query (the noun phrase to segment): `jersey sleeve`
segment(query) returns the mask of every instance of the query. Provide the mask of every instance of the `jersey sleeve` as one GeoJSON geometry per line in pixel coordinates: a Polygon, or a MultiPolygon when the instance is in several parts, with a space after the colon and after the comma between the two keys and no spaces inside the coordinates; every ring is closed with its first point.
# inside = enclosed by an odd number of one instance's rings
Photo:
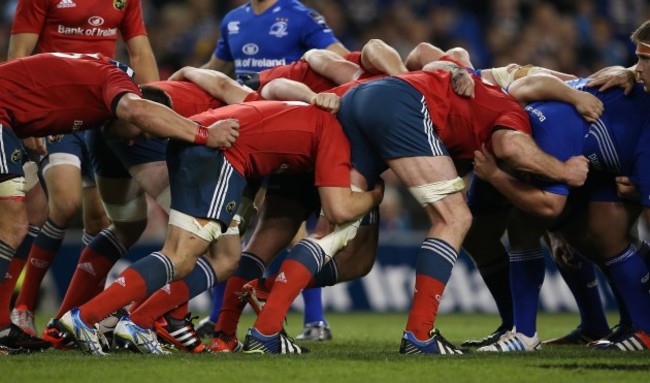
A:
{"type": "Polygon", "coordinates": [[[224,18],[221,25],[220,30],[220,36],[215,49],[213,55],[219,59],[225,61],[230,62],[234,61],[227,38],[228,34],[228,29],[227,27],[228,23],[228,19],[224,18]]]}
{"type": "Polygon", "coordinates": [[[340,125],[334,121],[325,126],[322,131],[316,157],[315,166],[315,187],[350,187],[350,145],[346,138],[340,125]]]}
{"type": "Polygon", "coordinates": [[[124,72],[117,68],[110,70],[106,77],[107,77],[102,91],[103,101],[107,109],[113,113],[115,112],[114,110],[116,97],[120,96],[126,93],[133,93],[141,96],[141,93],[138,87],[124,72]]]}
{"type": "Polygon", "coordinates": [[[511,108],[497,117],[494,123],[494,127],[499,126],[508,128],[522,132],[527,134],[531,134],[531,130],[529,118],[527,114],[522,108],[519,107],[515,108],[511,108]]]}
{"type": "Polygon", "coordinates": [[[314,10],[312,9],[305,9],[303,19],[301,30],[303,34],[302,36],[302,40],[307,49],[313,49],[311,48],[322,49],[326,48],[332,44],[339,42],[326,22],[323,16],[314,10]]]}
{"type": "Polygon", "coordinates": [[[29,33],[40,34],[45,23],[49,0],[19,0],[17,5],[11,30],[11,34],[24,33],[29,33]]]}
{"type": "Polygon", "coordinates": [[[121,31],[124,42],[127,41],[134,37],[147,34],[143,19],[141,1],[139,0],[130,0],[127,4],[123,21],[122,20],[121,31]]]}

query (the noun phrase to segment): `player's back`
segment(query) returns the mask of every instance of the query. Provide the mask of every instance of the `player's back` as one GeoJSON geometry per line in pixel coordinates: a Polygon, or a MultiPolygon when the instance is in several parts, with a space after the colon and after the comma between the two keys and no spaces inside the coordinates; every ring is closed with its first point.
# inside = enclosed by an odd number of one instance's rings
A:
{"type": "Polygon", "coordinates": [[[172,109],[181,116],[188,117],[201,113],[209,109],[218,108],[226,104],[222,101],[215,98],[196,84],[188,81],[156,81],[145,85],[161,88],[170,97],[172,104],[172,109]]]}
{"type": "Polygon", "coordinates": [[[19,137],[42,136],[53,134],[69,133],[98,127],[113,115],[113,99],[120,94],[128,92],[140,94],[137,86],[123,70],[132,71],[127,67],[101,56],[46,53],[13,60],[0,65],[0,105],[2,122],[12,128],[19,137]]]}
{"type": "Polygon", "coordinates": [[[349,145],[338,122],[334,116],[313,106],[299,102],[259,101],[227,106],[192,116],[191,119],[207,126],[219,120],[230,118],[238,118],[240,125],[240,136],[232,147],[224,150],[224,154],[235,168],[247,178],[265,176],[275,173],[302,173],[316,169],[318,184],[319,172],[327,173],[345,168],[346,176],[349,183],[349,145]]]}
{"type": "Polygon", "coordinates": [[[452,156],[461,159],[472,159],[474,150],[480,150],[483,143],[488,143],[494,127],[498,125],[524,132],[530,134],[530,128],[528,116],[515,100],[496,86],[482,82],[476,75],[472,75],[475,82],[475,96],[471,98],[460,96],[454,93],[451,85],[450,72],[437,70],[435,71],[418,71],[396,76],[410,84],[424,95],[436,133],[452,156]]]}
{"type": "Polygon", "coordinates": [[[641,84],[637,84],[629,95],[625,95],[621,88],[616,88],[603,92],[585,86],[587,79],[580,79],[567,82],[571,87],[591,93],[600,99],[604,105],[604,111],[599,120],[591,125],[586,140],[584,153],[587,157],[598,155],[603,158],[600,165],[606,170],[619,174],[627,174],[634,165],[637,151],[639,146],[648,147],[650,143],[644,139],[649,135],[643,133],[650,130],[650,94],[645,92],[641,84]]]}

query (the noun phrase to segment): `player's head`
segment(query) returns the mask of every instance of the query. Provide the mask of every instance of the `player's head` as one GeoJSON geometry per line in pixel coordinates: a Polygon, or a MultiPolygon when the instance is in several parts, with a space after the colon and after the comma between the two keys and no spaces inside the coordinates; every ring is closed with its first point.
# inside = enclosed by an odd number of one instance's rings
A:
{"type": "Polygon", "coordinates": [[[171,97],[161,88],[155,86],[149,85],[140,85],[139,87],[142,94],[142,98],[159,103],[173,109],[173,105],[171,97]]]}
{"type": "Polygon", "coordinates": [[[631,35],[631,39],[636,45],[636,55],[638,59],[636,66],[636,70],[638,77],[643,83],[647,92],[650,88],[650,21],[646,21],[631,35]]]}

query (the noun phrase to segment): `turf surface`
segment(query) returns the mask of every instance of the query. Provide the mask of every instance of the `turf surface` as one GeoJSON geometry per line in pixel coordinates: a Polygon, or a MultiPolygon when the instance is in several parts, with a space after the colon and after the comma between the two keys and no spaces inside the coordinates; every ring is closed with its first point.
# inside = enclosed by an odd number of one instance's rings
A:
{"type": "MultiPolygon", "coordinates": [[[[168,356],[140,355],[120,352],[101,358],[89,356],[77,351],[66,352],[54,350],[28,355],[0,356],[0,382],[185,382],[189,383],[206,382],[329,382],[478,382],[482,383],[499,382],[645,382],[650,375],[650,352],[625,353],[597,351],[578,346],[545,346],[541,352],[521,354],[472,354],[460,356],[402,356],[397,352],[406,314],[327,314],[335,338],[331,341],[308,345],[313,353],[299,356],[276,356],[229,354],[213,354],[191,355],[178,353],[168,356]]],[[[485,336],[498,326],[497,318],[490,315],[444,314],[439,317],[437,325],[448,340],[458,344],[467,339],[485,336]]],[[[564,335],[577,325],[577,314],[546,314],[539,317],[538,325],[543,339],[564,335]]],[[[286,329],[294,335],[301,330],[301,316],[290,315],[286,329]]],[[[253,319],[246,315],[240,328],[240,338],[253,319]]],[[[38,323],[41,329],[47,318],[39,316],[38,323]]],[[[610,323],[617,323],[612,316],[610,323]]]]}

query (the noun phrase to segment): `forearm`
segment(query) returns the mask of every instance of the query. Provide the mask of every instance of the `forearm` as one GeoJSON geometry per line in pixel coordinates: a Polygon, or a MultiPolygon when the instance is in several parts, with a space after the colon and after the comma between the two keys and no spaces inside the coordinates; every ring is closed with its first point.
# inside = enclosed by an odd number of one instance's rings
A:
{"type": "Polygon", "coordinates": [[[575,105],[579,95],[577,90],[570,87],[558,78],[547,74],[536,74],[527,76],[514,81],[508,89],[508,93],[514,97],[518,101],[523,104],[541,100],[554,100],[568,103],[575,105]]]}
{"type": "Polygon", "coordinates": [[[527,213],[542,217],[549,218],[555,217],[558,214],[556,200],[557,196],[544,191],[529,183],[519,180],[500,170],[499,170],[492,175],[488,181],[517,208],[527,213]]]}
{"type": "Polygon", "coordinates": [[[531,137],[523,133],[510,130],[498,130],[492,134],[493,147],[495,155],[503,161],[508,167],[521,172],[533,174],[544,177],[553,181],[566,182],[567,178],[565,172],[565,164],[559,160],[543,152],[535,143],[531,137]]]}
{"type": "Polygon", "coordinates": [[[373,74],[380,74],[395,75],[407,72],[408,71],[401,59],[397,51],[392,47],[378,39],[372,39],[367,43],[365,44],[362,50],[361,61],[364,68],[373,74]]]}
{"type": "MultiPolygon", "coordinates": [[[[190,142],[194,142],[197,131],[197,124],[181,116],[170,109],[160,104],[147,100],[137,98],[133,98],[125,102],[120,101],[117,108],[117,117],[135,125],[143,131],[154,136],[169,138],[190,142]]],[[[128,97],[131,95],[126,95],[123,97],[128,97]]]]}
{"type": "Polygon", "coordinates": [[[227,104],[241,103],[251,91],[243,87],[224,73],[212,70],[186,67],[181,72],[185,79],[192,82],[204,90],[212,96],[223,101],[227,104]]]}
{"type": "Polygon", "coordinates": [[[342,84],[354,80],[354,76],[360,69],[358,65],[344,59],[340,55],[328,50],[322,50],[314,49],[305,53],[303,58],[309,65],[312,70],[337,84],[342,84]]]}
{"type": "Polygon", "coordinates": [[[320,187],[319,190],[323,211],[327,220],[334,224],[340,224],[353,221],[363,216],[373,207],[381,202],[381,196],[376,190],[365,192],[355,192],[348,188],[332,187],[320,187]]]}
{"type": "Polygon", "coordinates": [[[157,81],[160,79],[156,60],[148,39],[146,36],[136,36],[126,42],[127,47],[129,54],[129,64],[135,72],[135,80],[140,84],[157,81]]]}
{"type": "Polygon", "coordinates": [[[316,93],[311,90],[308,86],[302,83],[283,78],[279,78],[271,81],[262,89],[261,94],[262,97],[268,100],[291,101],[302,101],[308,103],[316,96],[316,93]]]}

